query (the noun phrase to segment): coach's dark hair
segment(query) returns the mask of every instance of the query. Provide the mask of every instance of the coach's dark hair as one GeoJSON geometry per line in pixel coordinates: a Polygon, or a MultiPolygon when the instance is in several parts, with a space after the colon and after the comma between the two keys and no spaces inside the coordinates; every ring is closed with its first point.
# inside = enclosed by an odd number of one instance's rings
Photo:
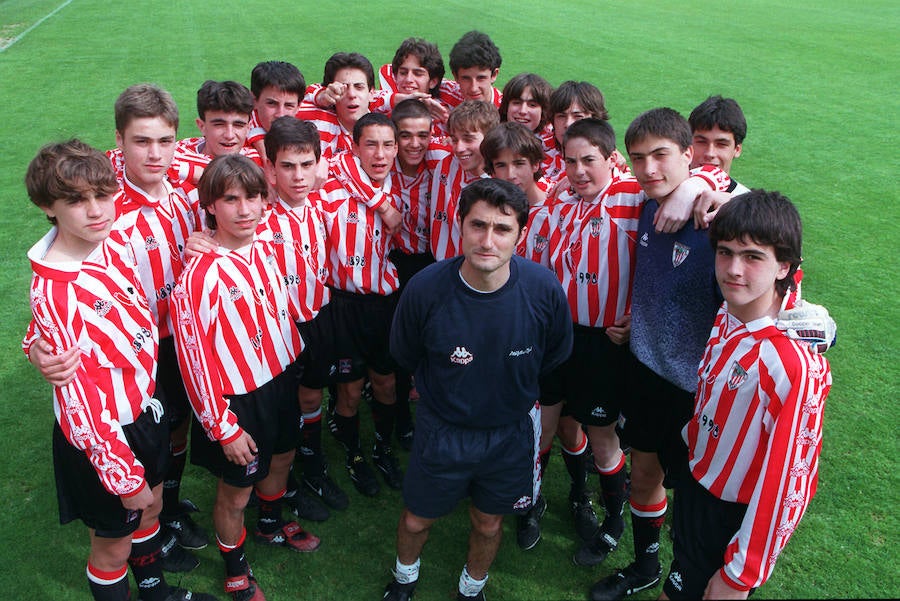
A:
{"type": "Polygon", "coordinates": [[[318,163],[321,156],[321,145],[318,130],[312,122],[298,119],[294,116],[284,115],[273,120],[270,128],[264,137],[264,143],[267,160],[272,163],[276,162],[278,152],[287,149],[296,150],[302,152],[313,152],[318,163]]]}
{"type": "Polygon", "coordinates": [[[462,190],[459,200],[458,211],[459,222],[463,223],[471,208],[477,201],[483,201],[499,209],[505,214],[514,214],[517,220],[520,233],[527,223],[529,208],[528,200],[523,190],[514,184],[495,178],[480,178],[462,190]]]}
{"type": "Polygon", "coordinates": [[[354,52],[350,53],[344,52],[339,52],[332,55],[325,63],[322,85],[327,86],[334,81],[338,71],[342,69],[349,68],[357,69],[363,71],[366,77],[369,89],[375,89],[375,78],[374,69],[371,62],[364,55],[354,52]]]}
{"type": "Polygon", "coordinates": [[[395,53],[392,63],[393,74],[395,78],[400,67],[407,57],[411,55],[416,57],[423,68],[427,70],[430,79],[437,79],[437,84],[428,91],[434,98],[438,98],[440,94],[440,85],[445,73],[444,61],[437,45],[422,38],[410,37],[403,41],[395,53]]]}
{"type": "Polygon", "coordinates": [[[235,113],[250,116],[254,106],[254,99],[252,93],[244,85],[234,81],[222,81],[206,80],[197,92],[197,105],[198,115],[201,120],[205,120],[206,111],[221,111],[227,113],[235,113]]]}
{"type": "Polygon", "coordinates": [[[609,120],[609,115],[605,105],[605,99],[600,89],[587,81],[576,82],[571,79],[560,84],[553,92],[550,98],[550,120],[557,114],[566,112],[575,101],[592,117],[605,120],[609,120]]]}
{"type": "Polygon", "coordinates": [[[759,245],[773,247],[776,261],[790,263],[790,269],[785,278],[776,281],[775,286],[778,293],[782,295],[795,288],[794,276],[802,260],[802,223],[799,213],[790,199],[778,192],[754,189],[746,193],[736,196],[720,208],[709,229],[709,237],[712,248],[716,249],[719,241],[750,240],[759,245]]]}
{"type": "Polygon", "coordinates": [[[563,143],[563,151],[568,141],[574,138],[583,138],[592,146],[597,147],[605,158],[608,158],[616,148],[616,142],[614,129],[609,122],[601,119],[593,118],[585,118],[572,123],[564,134],[563,143]]]}
{"type": "MultiPolygon", "coordinates": [[[[524,157],[534,166],[540,166],[544,156],[543,149],[540,141],[528,127],[520,123],[514,122],[505,122],[498,125],[486,133],[480,147],[480,151],[484,159],[485,170],[489,175],[494,175],[493,163],[502,150],[509,149],[515,154],[524,157]]],[[[541,174],[540,168],[534,174],[534,181],[539,181],[541,174]]]]}
{"type": "Polygon", "coordinates": [[[263,90],[267,87],[273,87],[283,92],[297,94],[299,101],[303,99],[306,88],[306,82],[302,73],[294,64],[283,61],[264,61],[257,64],[251,72],[251,91],[254,97],[258,99],[263,90]]]}
{"type": "MultiPolygon", "coordinates": [[[[88,193],[93,193],[98,196],[111,196],[118,191],[118,183],[110,161],[104,153],[86,144],[78,139],[72,139],[67,141],[48,144],[42,147],[28,165],[25,177],[25,186],[30,199],[38,207],[49,208],[59,199],[72,200],[81,199],[88,193]]],[[[55,226],[57,219],[48,215],[48,220],[55,226]]]]}
{"type": "Polygon", "coordinates": [[[541,117],[535,133],[540,133],[551,120],[550,99],[553,92],[552,86],[542,77],[533,73],[521,73],[510,79],[503,88],[501,103],[499,109],[501,122],[508,121],[509,101],[521,99],[526,89],[530,89],[533,100],[539,104],[541,109],[541,117]]]}
{"type": "MultiPolygon", "coordinates": [[[[234,187],[241,187],[249,197],[259,195],[264,199],[267,197],[268,189],[266,178],[261,168],[249,158],[240,154],[219,155],[211,161],[202,174],[198,183],[199,206],[205,210],[210,205],[218,199],[223,197],[228,189],[234,187]]],[[[209,229],[216,229],[217,225],[215,216],[206,211],[206,224],[209,229]]]]}
{"type": "Polygon", "coordinates": [[[502,59],[498,48],[487,34],[473,30],[463,35],[456,43],[450,51],[449,62],[451,71],[455,77],[459,70],[474,67],[489,69],[493,72],[501,67],[502,59]]]}
{"type": "Polygon", "coordinates": [[[638,143],[651,136],[667,139],[677,144],[683,152],[691,146],[692,136],[690,125],[686,119],[678,112],[670,108],[663,107],[649,110],[641,114],[632,121],[625,134],[625,146],[628,151],[634,143],[638,143]]]}
{"type": "Polygon", "coordinates": [[[358,144],[366,127],[375,126],[384,126],[389,128],[393,131],[395,140],[396,141],[398,134],[397,126],[393,120],[384,114],[370,112],[360,117],[354,125],[353,132],[353,139],[354,143],[358,144]]]}
{"type": "Polygon", "coordinates": [[[732,133],[736,145],[741,144],[745,138],[747,130],[747,123],[742,109],[734,99],[724,98],[720,95],[710,96],[693,110],[688,119],[693,132],[710,130],[717,126],[724,131],[732,133]]]}

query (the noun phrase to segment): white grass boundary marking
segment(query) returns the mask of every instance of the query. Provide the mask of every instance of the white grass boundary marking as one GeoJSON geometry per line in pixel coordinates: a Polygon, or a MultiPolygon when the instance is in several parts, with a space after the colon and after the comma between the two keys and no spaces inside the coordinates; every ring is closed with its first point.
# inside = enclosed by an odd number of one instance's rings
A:
{"type": "Polygon", "coordinates": [[[4,52],[7,49],[12,46],[23,38],[29,33],[58,12],[70,4],[74,0],[67,0],[56,8],[33,24],[24,31],[4,44],[0,46],[0,53],[4,52]]]}

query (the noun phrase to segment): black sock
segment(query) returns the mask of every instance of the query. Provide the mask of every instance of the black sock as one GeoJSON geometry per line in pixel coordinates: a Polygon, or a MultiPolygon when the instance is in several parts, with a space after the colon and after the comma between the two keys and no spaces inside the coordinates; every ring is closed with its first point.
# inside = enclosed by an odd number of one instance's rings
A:
{"type": "Polygon", "coordinates": [[[665,515],[667,507],[667,503],[665,499],[659,504],[651,506],[637,506],[632,503],[631,508],[632,527],[634,544],[636,569],[643,575],[655,575],[660,568],[658,553],[661,528],[665,521],[665,515]]]}
{"type": "Polygon", "coordinates": [[[264,497],[257,489],[257,496],[259,499],[259,514],[257,526],[260,531],[265,534],[270,534],[280,529],[284,524],[282,516],[283,493],[279,494],[275,497],[264,497]]]}
{"type": "Polygon", "coordinates": [[[349,417],[344,416],[336,412],[334,415],[335,434],[338,440],[345,448],[349,452],[360,449],[359,426],[359,415],[357,413],[349,417]]]}
{"type": "Polygon", "coordinates": [[[138,586],[140,601],[162,601],[168,596],[169,588],[164,577],[160,560],[161,537],[159,522],[145,530],[134,532],[132,539],[132,548],[128,561],[138,586]]]}
{"type": "Polygon", "coordinates": [[[599,472],[599,477],[602,502],[606,515],[602,525],[603,530],[618,538],[624,529],[624,521],[621,514],[627,497],[627,489],[626,484],[627,472],[625,468],[624,455],[622,460],[614,472],[599,472]]]}
{"type": "Polygon", "coordinates": [[[301,442],[298,448],[303,473],[305,477],[320,476],[324,474],[324,460],[322,448],[322,414],[320,409],[313,414],[304,415],[304,422],[301,432],[301,442]]]}
{"type": "Polygon", "coordinates": [[[539,452],[540,470],[540,476],[543,481],[544,474],[551,458],[552,454],[552,444],[545,449],[544,449],[539,452]]]}
{"type": "Polygon", "coordinates": [[[87,575],[90,591],[95,601],[127,601],[130,597],[127,566],[123,566],[122,571],[110,572],[103,572],[88,563],[87,570],[87,575]]]}
{"type": "Polygon", "coordinates": [[[563,446],[563,458],[570,477],[570,485],[569,502],[579,501],[585,496],[587,477],[587,472],[584,453],[585,454],[587,447],[586,442],[582,444],[580,449],[576,451],[571,451],[563,446]]]}
{"type": "Polygon", "coordinates": [[[237,544],[231,548],[226,547],[218,540],[219,549],[224,561],[227,577],[234,577],[252,573],[247,562],[244,551],[244,544],[246,537],[246,530],[243,530],[240,538],[237,544]]]}
{"type": "Polygon", "coordinates": [[[390,447],[391,437],[393,433],[396,416],[396,405],[388,405],[381,403],[376,400],[372,406],[372,414],[374,422],[375,432],[375,453],[379,455],[379,450],[386,446],[390,447]]]}
{"type": "Polygon", "coordinates": [[[179,505],[180,501],[180,488],[187,457],[187,447],[185,446],[179,449],[173,449],[169,468],[166,473],[163,482],[162,502],[163,501],[161,514],[164,516],[173,516],[180,515],[181,509],[179,505]]]}

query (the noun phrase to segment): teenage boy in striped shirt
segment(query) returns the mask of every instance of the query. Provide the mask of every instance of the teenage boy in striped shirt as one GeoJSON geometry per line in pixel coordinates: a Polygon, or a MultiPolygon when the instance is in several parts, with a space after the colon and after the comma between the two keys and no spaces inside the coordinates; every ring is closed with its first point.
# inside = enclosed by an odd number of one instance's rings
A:
{"type": "Polygon", "coordinates": [[[336,401],[328,422],[332,432],[347,451],[346,467],[355,486],[362,495],[375,496],[381,489],[361,447],[358,410],[366,374],[371,382],[374,399],[372,413],[375,424],[374,462],[389,487],[401,488],[402,473],[390,444],[395,420],[395,363],[388,350],[388,337],[399,286],[397,269],[388,256],[393,247],[392,239],[400,223],[398,186],[392,175],[397,149],[397,128],[390,118],[380,113],[369,113],[359,119],[353,127],[353,152],[342,153],[335,158],[328,182],[308,199],[321,208],[328,238],[328,284],[331,290],[332,319],[335,325],[336,365],[335,379],[336,401]]]}
{"type": "Polygon", "coordinates": [[[28,253],[34,272],[31,289],[31,305],[37,333],[53,351],[69,351],[79,356],[74,375],[66,384],[54,386],[56,422],[53,437],[53,453],[61,523],[79,519],[90,529],[91,550],[87,568],[88,585],[96,601],[124,601],[130,597],[127,573],[130,563],[142,601],[209,600],[215,597],[168,587],[162,572],[159,513],[162,506],[162,483],[169,461],[169,423],[161,403],[153,397],[157,365],[158,329],[128,251],[109,239],[116,211],[113,195],[118,187],[116,175],[104,154],[77,140],[45,146],[29,164],[25,184],[32,200],[55,226],[28,253]]]}
{"type": "Polygon", "coordinates": [[[824,406],[832,381],[829,363],[808,343],[787,337],[774,323],[785,298],[795,286],[795,273],[801,261],[802,226],[798,212],[789,199],[776,192],[755,190],[736,197],[720,209],[710,227],[709,238],[715,252],[715,278],[725,300],[716,318],[700,365],[693,414],[681,433],[688,445],[688,473],[676,481],[674,508],[674,557],[661,599],[744,599],[769,578],[780,554],[816,492],[824,406]]]}
{"type": "Polygon", "coordinates": [[[294,370],[288,369],[301,353],[303,343],[294,322],[300,317],[289,299],[270,244],[256,236],[268,187],[263,171],[249,159],[236,153],[215,158],[201,177],[198,189],[200,205],[205,211],[208,225],[219,248],[195,257],[187,267],[171,296],[179,363],[197,420],[192,435],[192,462],[208,469],[218,480],[213,517],[219,548],[226,566],[225,589],[237,601],[264,599],[244,554],[244,511],[254,486],[260,501],[255,538],[258,542],[302,552],[315,551],[320,540],[294,522],[286,523],[281,516],[282,501],[299,434],[299,417],[294,370]]]}
{"type": "Polygon", "coordinates": [[[254,148],[265,158],[264,138],[273,121],[279,117],[288,115],[295,116],[306,89],[305,78],[298,68],[291,63],[283,61],[264,61],[257,64],[251,72],[251,82],[250,89],[254,99],[254,107],[250,118],[249,131],[245,144],[254,148]]]}

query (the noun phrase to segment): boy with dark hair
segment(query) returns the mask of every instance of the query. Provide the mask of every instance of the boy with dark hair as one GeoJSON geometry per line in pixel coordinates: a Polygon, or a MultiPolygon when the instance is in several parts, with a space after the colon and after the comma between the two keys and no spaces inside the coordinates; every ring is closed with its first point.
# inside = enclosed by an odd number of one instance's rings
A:
{"type": "Polygon", "coordinates": [[[550,106],[550,101],[553,91],[552,86],[542,77],[533,73],[521,73],[510,79],[503,88],[502,99],[499,109],[501,122],[514,121],[525,125],[542,140],[552,138],[553,133],[550,106]]]}
{"type": "MultiPolygon", "coordinates": [[[[709,97],[692,111],[688,119],[692,130],[692,140],[693,154],[691,168],[706,164],[713,164],[729,174],[732,161],[741,155],[743,141],[747,131],[746,119],[736,100],[717,95],[709,97]]],[[[733,185],[736,189],[738,184],[733,179],[733,185]]],[[[747,191],[746,187],[737,193],[747,191]]]]}
{"type": "Polygon", "coordinates": [[[388,350],[388,336],[399,285],[397,269],[388,256],[393,246],[393,231],[384,220],[392,211],[400,224],[398,189],[391,172],[397,152],[397,128],[390,118],[380,113],[369,113],[358,119],[353,130],[353,152],[336,155],[328,182],[309,199],[321,208],[328,238],[328,284],[331,290],[330,304],[335,328],[336,400],[329,424],[332,432],[347,451],[346,467],[355,486],[362,495],[375,496],[380,490],[380,485],[362,450],[358,412],[365,376],[369,376],[373,394],[372,413],[375,424],[374,462],[389,487],[401,488],[402,474],[390,443],[395,421],[395,363],[388,350]]]}
{"type": "Polygon", "coordinates": [[[499,108],[502,94],[493,85],[497,78],[502,61],[499,50],[487,34],[473,30],[463,35],[452,48],[449,57],[449,65],[455,81],[445,81],[441,87],[441,99],[452,108],[467,100],[478,100],[488,102],[499,108]]]}
{"type": "MultiPolygon", "coordinates": [[[[549,114],[552,126],[552,136],[543,137],[545,157],[542,167],[545,177],[552,186],[565,176],[565,165],[563,147],[563,137],[568,127],[578,120],[590,117],[607,121],[609,117],[602,92],[594,85],[585,81],[577,82],[570,79],[559,85],[551,94],[549,114]]],[[[615,149],[616,165],[622,171],[628,171],[624,159],[615,149]]]]}
{"type": "Polygon", "coordinates": [[[432,253],[437,261],[458,255],[460,248],[460,237],[459,222],[456,218],[456,209],[459,196],[463,189],[476,180],[486,176],[480,146],[486,134],[499,124],[499,113],[493,105],[479,100],[467,100],[453,109],[448,120],[448,129],[451,139],[452,155],[441,160],[435,168],[432,176],[430,233],[432,253]]]}
{"type": "Polygon", "coordinates": [[[433,121],[433,134],[438,137],[446,135],[445,127],[450,108],[440,100],[440,92],[445,70],[443,59],[436,45],[421,38],[411,37],[404,40],[396,51],[392,63],[383,65],[378,72],[381,91],[387,94],[388,104],[392,110],[403,101],[409,99],[417,99],[427,106],[433,121]]]}
{"type": "Polygon", "coordinates": [[[414,275],[402,296],[391,332],[391,351],[422,385],[417,414],[417,441],[413,448],[403,492],[405,506],[397,529],[397,555],[392,578],[382,597],[388,601],[408,601],[417,585],[421,553],[433,524],[466,497],[471,496],[470,518],[472,523],[466,564],[460,575],[457,600],[483,600],[488,571],[500,546],[504,514],[524,512],[536,499],[538,485],[535,465],[539,433],[538,376],[557,365],[571,349],[571,331],[561,289],[547,270],[514,255],[527,221],[527,201],[522,191],[509,182],[487,178],[474,183],[462,192],[459,205],[463,255],[436,263],[414,275]]]}
{"type": "Polygon", "coordinates": [[[265,158],[264,138],[273,121],[279,117],[287,115],[295,116],[306,89],[306,82],[304,76],[296,66],[289,62],[272,60],[258,63],[251,72],[251,84],[250,89],[254,99],[254,107],[251,115],[248,135],[245,143],[254,148],[265,158]]]}
{"type": "Polygon", "coordinates": [[[297,308],[289,299],[283,278],[274,265],[272,244],[256,236],[268,187],[262,170],[248,158],[233,153],[214,158],[198,183],[199,201],[219,248],[194,257],[171,295],[179,362],[197,420],[192,437],[192,462],[208,469],[218,479],[213,516],[219,549],[225,564],[225,590],[237,601],[264,599],[244,553],[244,511],[254,486],[260,501],[255,539],[260,543],[303,552],[315,551],[321,541],[294,522],[285,523],[281,515],[282,501],[299,434],[299,416],[293,370],[288,369],[301,353],[303,342],[294,322],[299,318],[297,308]]]}
{"type": "Polygon", "coordinates": [[[142,601],[208,599],[215,597],[169,587],[163,575],[160,554],[162,541],[159,514],[162,503],[162,481],[169,465],[169,423],[161,403],[154,398],[159,333],[133,264],[124,248],[108,239],[116,214],[114,195],[118,188],[117,178],[106,156],[78,140],[44,146],[30,163],[25,179],[29,196],[54,226],[28,253],[34,273],[31,288],[31,307],[37,332],[54,352],[72,349],[81,356],[74,376],[67,384],[54,387],[56,421],[53,436],[53,453],[61,524],[80,519],[90,530],[91,550],[86,573],[92,596],[98,601],[124,601],[130,597],[127,573],[130,563],[142,601]]]}
{"type": "MultiPolygon", "coordinates": [[[[696,367],[721,298],[713,276],[713,258],[706,231],[686,224],[674,232],[659,232],[653,225],[659,211],[668,204],[675,189],[689,177],[692,156],[690,124],[672,108],[658,108],[641,114],[627,127],[625,142],[635,176],[650,200],[643,206],[636,235],[637,247],[631,303],[630,348],[635,358],[622,411],[625,418],[623,438],[631,447],[631,487],[629,499],[636,561],[595,584],[591,591],[591,599],[616,599],[656,585],[660,579],[659,549],[660,533],[667,509],[664,477],[670,487],[675,474],[671,468],[683,461],[686,451],[679,430],[690,416],[692,395],[696,382],[696,367]]],[[[727,175],[717,169],[721,185],[727,185],[727,175]]]]}
{"type": "MultiPolygon", "coordinates": [[[[321,151],[318,133],[312,124],[287,115],[273,120],[265,139],[267,158],[266,175],[275,195],[271,210],[260,223],[259,234],[272,241],[276,262],[283,277],[291,302],[297,305],[300,317],[297,326],[306,345],[298,363],[298,400],[302,415],[301,439],[299,449],[304,485],[332,508],[345,509],[349,502],[347,496],[329,476],[322,446],[322,390],[327,386],[332,355],[332,335],[330,321],[330,294],[326,284],[328,271],[325,226],[319,208],[308,200],[308,194],[312,192],[321,151]]],[[[320,521],[328,517],[328,511],[315,503],[322,511],[317,511],[297,488],[296,481],[290,477],[286,501],[293,504],[298,516],[320,521]]]]}
{"type": "Polygon", "coordinates": [[[320,134],[323,158],[329,161],[342,152],[350,151],[352,147],[354,125],[359,118],[373,110],[370,104],[376,96],[374,68],[369,60],[361,54],[354,52],[339,52],[332,55],[325,63],[322,83],[310,85],[296,116],[301,119],[311,121],[315,124],[320,134]]]}
{"type": "Polygon", "coordinates": [[[816,490],[824,408],[832,381],[829,363],[806,344],[786,337],[774,324],[787,293],[794,287],[794,275],[801,261],[802,225],[795,206],[780,193],[755,190],[733,199],[719,210],[709,229],[709,241],[715,252],[715,276],[725,300],[717,315],[700,364],[693,414],[681,432],[689,448],[685,474],[677,480],[674,508],[674,556],[662,598],[679,599],[714,598],[745,598],[768,579],[782,550],[797,527],[816,490]]]}

